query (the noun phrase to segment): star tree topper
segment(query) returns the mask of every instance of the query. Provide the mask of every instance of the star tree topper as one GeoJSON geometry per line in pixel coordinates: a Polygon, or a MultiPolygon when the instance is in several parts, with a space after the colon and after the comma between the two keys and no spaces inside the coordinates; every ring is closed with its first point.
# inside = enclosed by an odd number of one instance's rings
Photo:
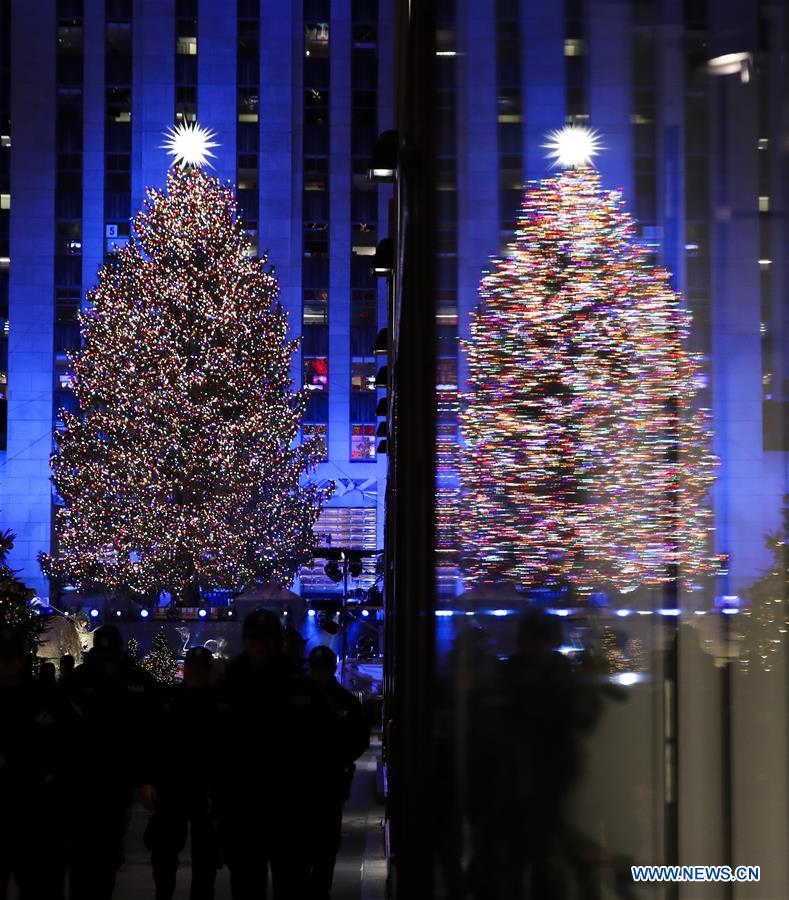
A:
{"type": "Polygon", "coordinates": [[[553,161],[551,165],[565,169],[590,166],[593,158],[598,155],[602,147],[600,134],[595,130],[580,126],[567,125],[559,129],[549,132],[547,136],[547,143],[542,146],[549,151],[547,155],[553,161]]]}
{"type": "Polygon", "coordinates": [[[181,122],[177,125],[171,126],[165,133],[166,142],[160,148],[166,149],[173,158],[173,165],[181,164],[185,167],[201,168],[205,166],[212,167],[208,157],[216,157],[211,148],[219,147],[219,143],[212,139],[217,136],[213,130],[204,128],[196,123],[181,122]]]}

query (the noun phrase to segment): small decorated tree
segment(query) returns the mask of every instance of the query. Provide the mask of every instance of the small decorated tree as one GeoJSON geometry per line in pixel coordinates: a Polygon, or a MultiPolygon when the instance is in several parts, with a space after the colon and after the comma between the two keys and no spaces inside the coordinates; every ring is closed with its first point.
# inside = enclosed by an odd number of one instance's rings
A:
{"type": "Polygon", "coordinates": [[[168,686],[175,684],[178,670],[177,660],[167,640],[166,631],[162,628],[154,637],[149,653],[142,661],[141,665],[158,683],[168,686]]]}
{"type": "Polygon", "coordinates": [[[10,529],[0,533],[0,631],[23,641],[28,652],[34,655],[47,621],[36,613],[30,603],[35,593],[20,580],[6,562],[7,555],[13,547],[16,535],[10,529]]]}

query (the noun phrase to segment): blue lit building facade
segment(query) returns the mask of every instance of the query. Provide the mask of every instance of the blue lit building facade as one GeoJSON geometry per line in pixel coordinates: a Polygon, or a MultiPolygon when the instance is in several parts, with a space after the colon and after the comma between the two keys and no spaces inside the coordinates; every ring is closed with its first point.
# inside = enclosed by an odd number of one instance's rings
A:
{"type": "Polygon", "coordinates": [[[786,110],[776,86],[786,79],[787,10],[781,2],[722,3],[685,0],[573,0],[543,4],[513,0],[484,4],[447,0],[438,4],[437,41],[439,155],[438,438],[438,542],[447,563],[439,587],[447,597],[457,592],[454,523],[460,498],[455,470],[457,390],[463,390],[467,371],[456,338],[468,338],[469,312],[476,303],[481,272],[512,238],[524,184],[552,174],[544,146],[546,133],[568,121],[598,129],[605,149],[595,161],[606,188],[620,190],[655,261],[669,269],[693,316],[692,348],[703,354],[708,375],[699,403],[713,410],[717,454],[722,461],[715,497],[717,551],[731,555],[727,591],[740,592],[769,561],[763,536],[779,526],[787,479],[786,404],[789,388],[786,370],[787,206],[786,110]],[[708,59],[743,50],[746,59],[717,69],[706,64],[708,59]]]}
{"type": "MultiPolygon", "coordinates": [[[[19,534],[13,562],[45,593],[36,559],[53,541],[48,459],[59,410],[73,405],[65,350],[79,341],[75,315],[100,266],[124,240],[147,187],[162,185],[167,165],[161,134],[174,120],[198,120],[218,133],[217,174],[235,185],[252,252],[269,251],[294,331],[304,337],[293,379],[311,389],[304,430],[324,436],[327,459],[317,474],[339,485],[323,526],[336,545],[382,546],[384,461],[376,452],[375,336],[386,315],[385,289],[370,273],[370,255],[387,230],[389,190],[365,179],[375,135],[392,125],[394,10],[390,0],[305,0],[275,4],[200,0],[49,0],[33,5],[2,0],[0,24],[0,301],[7,325],[2,340],[2,522],[19,534]]],[[[606,149],[597,162],[606,186],[621,189],[655,257],[671,271],[694,316],[694,346],[707,357],[710,379],[702,399],[715,410],[717,450],[724,463],[716,496],[719,550],[731,554],[731,591],[738,591],[766,561],[761,538],[779,522],[786,467],[784,339],[786,163],[780,137],[787,124],[776,85],[782,73],[786,12],[781,3],[722,4],[673,0],[575,0],[546,4],[501,0],[488,4],[446,0],[437,6],[440,273],[438,291],[439,549],[447,558],[440,586],[448,596],[458,589],[453,528],[459,496],[454,460],[458,390],[466,375],[457,337],[465,337],[481,271],[511,237],[524,182],[548,175],[544,134],[564,121],[588,124],[600,131],[606,149]],[[714,76],[703,61],[738,45],[750,53],[741,73],[714,76]]],[[[321,577],[305,572],[305,585],[321,577]]]]}
{"type": "MultiPolygon", "coordinates": [[[[321,538],[336,547],[381,547],[384,461],[376,452],[376,369],[372,349],[385,313],[385,287],[369,270],[379,232],[385,230],[389,190],[370,183],[366,171],[377,133],[392,125],[392,11],[388,0],[301,0],[276,4],[195,0],[59,0],[34,4],[3,2],[0,22],[2,145],[0,235],[0,294],[8,327],[3,349],[3,424],[2,497],[3,523],[18,534],[13,563],[42,595],[49,592],[38,568],[37,555],[53,545],[53,501],[47,465],[60,409],[74,408],[66,351],[79,343],[77,313],[100,268],[129,237],[129,219],[143,203],[146,188],[163,186],[169,160],[162,147],[164,130],[175,121],[198,121],[218,134],[214,173],[235,186],[252,253],[266,252],[276,269],[293,333],[304,337],[293,371],[294,384],[305,383],[310,391],[303,432],[321,434],[327,452],[316,477],[335,481],[337,490],[319,526],[321,538]],[[6,383],[15,382],[7,401],[6,383]]],[[[323,562],[301,575],[302,589],[324,590],[323,562]]]]}

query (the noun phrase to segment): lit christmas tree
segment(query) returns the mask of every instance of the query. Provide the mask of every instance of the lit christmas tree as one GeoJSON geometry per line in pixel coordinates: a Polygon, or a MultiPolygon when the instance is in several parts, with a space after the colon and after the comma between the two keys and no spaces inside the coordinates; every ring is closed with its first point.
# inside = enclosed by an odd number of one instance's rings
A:
{"type": "Polygon", "coordinates": [[[16,535],[9,530],[0,533],[0,630],[4,635],[13,637],[24,642],[27,652],[34,654],[46,625],[46,619],[37,614],[30,604],[35,594],[34,590],[27,587],[16,575],[6,562],[7,555],[13,548],[16,535]]]}
{"type": "Polygon", "coordinates": [[[165,631],[161,629],[155,636],[152,642],[150,651],[140,664],[157,682],[163,685],[175,685],[178,669],[178,664],[174,654],[168,643],[165,631]]]}
{"type": "Polygon", "coordinates": [[[460,526],[466,569],[472,581],[507,580],[529,586],[570,582],[583,594],[595,589],[631,590],[677,579],[688,588],[717,566],[709,548],[713,517],[705,501],[715,472],[706,412],[693,407],[700,374],[699,360],[684,347],[691,321],[665,271],[654,266],[636,238],[634,221],[625,211],[619,194],[602,190],[600,177],[589,164],[598,146],[593,132],[569,127],[552,135],[552,154],[565,171],[526,192],[514,242],[481,281],[480,302],[471,319],[471,339],[465,343],[470,376],[460,415],[464,444],[459,465],[464,498],[460,526]]]}
{"type": "Polygon", "coordinates": [[[309,558],[314,542],[313,527],[327,493],[304,480],[318,458],[315,440],[294,446],[306,401],[305,391],[292,392],[289,371],[298,342],[287,339],[287,318],[277,301],[278,285],[265,260],[250,257],[231,191],[199,168],[210,154],[211,133],[186,124],[170,132],[168,145],[176,159],[164,192],[149,191],[146,207],[135,218],[132,240],[118,253],[117,264],[103,267],[81,320],[83,347],[72,355],[73,387],[80,412],[63,414],[64,425],[52,463],[55,486],[65,505],[57,511],[58,553],[44,560],[44,571],[77,585],[92,584],[141,592],[168,590],[179,601],[195,597],[198,583],[238,589],[261,578],[289,585],[298,566],[309,558]]]}

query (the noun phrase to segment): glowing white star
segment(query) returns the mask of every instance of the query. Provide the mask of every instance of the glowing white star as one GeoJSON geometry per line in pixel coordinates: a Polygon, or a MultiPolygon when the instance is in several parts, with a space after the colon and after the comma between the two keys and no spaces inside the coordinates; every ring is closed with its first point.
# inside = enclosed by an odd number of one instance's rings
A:
{"type": "Polygon", "coordinates": [[[166,140],[162,146],[173,158],[173,164],[180,164],[197,168],[204,166],[212,166],[207,157],[215,157],[210,148],[219,146],[218,142],[212,140],[216,135],[214,131],[202,127],[196,123],[181,122],[177,125],[171,126],[165,134],[166,140]]]}
{"type": "Polygon", "coordinates": [[[602,147],[600,136],[597,131],[580,126],[568,125],[560,129],[554,130],[547,135],[547,143],[542,146],[549,151],[547,156],[553,160],[553,165],[564,168],[578,167],[590,165],[593,157],[599,154],[602,147]]]}

